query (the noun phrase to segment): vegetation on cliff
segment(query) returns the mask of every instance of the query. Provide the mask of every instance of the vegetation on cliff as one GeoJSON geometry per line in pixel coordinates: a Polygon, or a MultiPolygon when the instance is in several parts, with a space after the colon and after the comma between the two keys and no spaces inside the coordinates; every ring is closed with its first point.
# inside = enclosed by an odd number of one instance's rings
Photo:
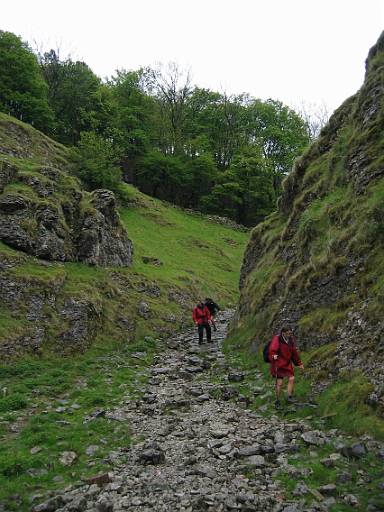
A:
{"type": "Polygon", "coordinates": [[[232,347],[240,344],[246,352],[253,343],[260,347],[284,322],[295,325],[300,346],[306,353],[308,373],[316,387],[321,388],[338,379],[344,384],[329,393],[328,399],[336,400],[345,407],[338,417],[343,418],[349,406],[361,412],[370,404],[374,414],[382,415],[384,411],[384,392],[382,339],[383,335],[383,273],[384,193],[382,154],[384,144],[383,129],[384,111],[383,106],[384,48],[382,35],[366,61],[366,79],[359,92],[347,100],[333,115],[319,137],[295,164],[292,171],[285,180],[278,210],[253,230],[245,255],[241,279],[241,295],[238,316],[234,323],[229,343],[232,347]]]}

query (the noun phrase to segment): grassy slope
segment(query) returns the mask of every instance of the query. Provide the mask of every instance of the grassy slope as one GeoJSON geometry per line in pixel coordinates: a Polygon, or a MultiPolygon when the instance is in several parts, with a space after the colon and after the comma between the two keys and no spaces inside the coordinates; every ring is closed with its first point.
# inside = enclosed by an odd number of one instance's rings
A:
{"type": "Polygon", "coordinates": [[[144,195],[127,185],[127,189],[133,194],[136,206],[120,210],[121,218],[134,242],[135,256],[133,270],[150,279],[160,280],[178,285],[182,284],[197,287],[204,296],[211,295],[224,304],[232,303],[236,300],[239,274],[238,270],[247,236],[244,232],[234,230],[222,225],[212,223],[203,216],[190,214],[144,195]],[[143,263],[142,256],[158,258],[163,264],[158,266],[143,263]]]}
{"type": "MultiPolygon", "coordinates": [[[[132,268],[97,268],[77,263],[43,262],[0,243],[0,260],[7,263],[3,274],[25,287],[27,297],[55,289],[56,308],[45,306],[47,328],[43,348],[39,356],[22,355],[17,361],[0,365],[0,456],[0,503],[5,503],[5,510],[29,510],[28,500],[31,495],[78,480],[82,477],[109,470],[114,465],[107,460],[109,452],[130,444],[129,425],[117,423],[102,416],[85,424],[83,418],[99,408],[110,408],[126,394],[133,398],[139,393],[145,377],[143,370],[151,361],[156,348],[156,338],[180,327],[183,322],[190,322],[191,306],[200,297],[210,295],[224,306],[235,304],[241,258],[248,234],[211,222],[201,216],[190,214],[148,197],[127,185],[124,194],[131,199],[129,206],[120,210],[121,218],[134,244],[134,264],[132,268]],[[57,312],[68,297],[89,301],[100,313],[98,328],[91,346],[82,353],[57,355],[56,339],[65,326],[57,312]],[[79,457],[71,467],[65,467],[59,461],[60,453],[74,450],[79,457]],[[138,316],[137,305],[143,300],[151,307],[151,318],[146,320],[138,316]],[[142,255],[159,258],[163,264],[159,266],[143,263],[142,255]],[[100,446],[94,456],[85,455],[88,445],[100,446]],[[152,295],[145,290],[157,287],[159,296],[152,295]],[[30,449],[37,446],[41,450],[32,455],[30,449]],[[176,300],[168,295],[170,291],[176,296],[176,300]],[[121,317],[129,323],[121,323],[121,317]]],[[[54,165],[67,170],[66,150],[28,126],[0,113],[0,147],[13,154],[0,154],[0,161],[7,161],[17,166],[19,174],[30,173],[44,179],[38,169],[43,165],[54,165]]],[[[0,306],[0,344],[28,333],[35,324],[26,318],[26,304],[20,301],[10,309],[0,306]]],[[[19,182],[8,184],[5,191],[14,191],[37,199],[31,189],[19,182]]],[[[80,187],[76,180],[68,175],[68,187],[80,187]]]]}

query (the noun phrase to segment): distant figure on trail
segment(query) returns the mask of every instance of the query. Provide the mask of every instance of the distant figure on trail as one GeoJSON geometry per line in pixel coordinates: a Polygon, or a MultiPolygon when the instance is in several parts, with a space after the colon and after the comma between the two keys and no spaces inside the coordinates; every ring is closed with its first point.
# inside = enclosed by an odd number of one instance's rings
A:
{"type": "Polygon", "coordinates": [[[209,310],[211,315],[211,323],[213,327],[214,331],[217,331],[217,328],[215,323],[214,318],[217,313],[221,308],[219,307],[217,303],[216,303],[210,298],[206,298],[205,300],[205,304],[209,310]]]}
{"type": "Polygon", "coordinates": [[[211,315],[210,311],[203,301],[199,301],[201,302],[193,309],[193,319],[197,327],[198,327],[199,345],[203,343],[204,328],[206,331],[207,342],[211,342],[211,328],[209,324],[211,319],[211,315]]]}
{"type": "Polygon", "coordinates": [[[284,378],[288,377],[287,396],[287,403],[294,403],[293,395],[294,379],[294,370],[292,362],[297,366],[302,369],[304,368],[299,355],[296,345],[296,340],[293,333],[292,328],[288,326],[284,326],[281,330],[280,335],[275,335],[270,344],[269,349],[270,373],[276,380],[275,386],[276,388],[276,395],[275,408],[278,409],[281,407],[280,397],[284,378]]]}

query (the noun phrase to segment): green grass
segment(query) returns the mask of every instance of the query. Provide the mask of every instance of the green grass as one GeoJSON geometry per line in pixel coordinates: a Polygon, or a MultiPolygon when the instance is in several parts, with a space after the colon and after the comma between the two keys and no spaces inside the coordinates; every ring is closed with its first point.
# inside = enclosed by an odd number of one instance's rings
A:
{"type": "Polygon", "coordinates": [[[6,503],[7,510],[29,510],[28,495],[77,481],[81,478],[95,474],[99,471],[107,471],[113,466],[104,459],[114,449],[128,447],[132,441],[128,424],[114,421],[102,416],[92,421],[84,423],[84,418],[96,409],[110,409],[124,397],[136,399],[146,379],[143,371],[151,362],[157,345],[149,339],[118,349],[113,341],[104,340],[84,354],[73,358],[44,357],[39,360],[31,358],[18,361],[11,366],[6,365],[0,366],[0,387],[7,390],[7,395],[0,399],[0,419],[2,425],[0,451],[0,502],[6,503]],[[59,460],[62,451],[75,451],[79,457],[71,467],[64,467],[59,460]],[[17,417],[21,422],[21,431],[17,434],[10,434],[8,427],[17,417]],[[86,456],[85,451],[89,445],[96,445],[100,447],[94,457],[86,456]],[[21,508],[11,500],[14,494],[21,495],[23,502],[21,508]],[[32,476],[27,472],[31,470],[45,470],[41,476],[32,476]],[[59,399],[66,401],[64,413],[55,410],[64,404],[59,399]],[[42,449],[33,456],[30,449],[37,446],[42,449]],[[135,352],[140,352],[140,358],[132,357],[135,352]],[[78,404],[79,408],[70,409],[72,404],[78,404]],[[88,467],[90,459],[95,463],[88,467]],[[56,482],[58,475],[63,481],[56,482]]]}
{"type": "Polygon", "coordinates": [[[28,325],[28,321],[20,315],[8,309],[3,307],[0,313],[0,339],[5,336],[9,333],[16,334],[21,334],[25,329],[28,325]]]}
{"type": "MultiPolygon", "coordinates": [[[[233,303],[237,296],[237,285],[239,277],[239,266],[248,234],[206,220],[203,216],[190,214],[153,199],[147,200],[147,204],[142,204],[133,208],[121,209],[120,214],[123,222],[134,243],[135,253],[133,271],[141,274],[150,279],[154,279],[178,285],[183,284],[193,287],[198,287],[202,295],[214,295],[218,301],[233,303]],[[160,260],[163,265],[157,266],[143,263],[142,256],[150,256],[160,260]]],[[[137,192],[138,199],[143,196],[137,192]]]]}

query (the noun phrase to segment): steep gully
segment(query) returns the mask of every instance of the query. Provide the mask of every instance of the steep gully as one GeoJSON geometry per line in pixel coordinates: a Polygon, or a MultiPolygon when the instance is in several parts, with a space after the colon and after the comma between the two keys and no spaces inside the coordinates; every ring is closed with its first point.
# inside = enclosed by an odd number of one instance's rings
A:
{"type": "MultiPolygon", "coordinates": [[[[336,431],[315,431],[303,420],[287,421],[275,415],[264,417],[247,408],[247,402],[230,383],[241,378],[238,372],[228,367],[221,349],[231,312],[223,312],[218,322],[218,330],[211,344],[197,345],[195,330],[190,330],[165,341],[163,351],[155,358],[145,390],[140,400],[134,401],[127,396],[121,405],[108,414],[116,421],[127,421],[131,427],[133,441],[131,449],[114,453],[115,465],[112,472],[97,475],[85,484],[69,488],[58,494],[48,494],[45,501],[32,507],[33,512],[55,511],[62,512],[95,511],[101,512],[136,511],[226,511],[230,510],[288,512],[331,510],[338,499],[345,506],[359,507],[359,500],[353,495],[340,492],[333,483],[318,489],[309,489],[304,482],[309,470],[291,465],[287,460],[302,450],[315,450],[331,444],[334,452],[323,463],[332,468],[340,457],[348,461],[345,450],[349,450],[348,456],[359,458],[366,453],[366,449],[381,453],[382,447],[373,440],[347,447],[344,438],[336,431]],[[297,482],[293,499],[288,500],[276,477],[281,471],[297,482]],[[227,373],[227,382],[218,385],[214,375],[227,373]],[[310,496],[306,503],[304,495],[310,496]]],[[[366,485],[363,478],[359,485],[366,485]]]]}

